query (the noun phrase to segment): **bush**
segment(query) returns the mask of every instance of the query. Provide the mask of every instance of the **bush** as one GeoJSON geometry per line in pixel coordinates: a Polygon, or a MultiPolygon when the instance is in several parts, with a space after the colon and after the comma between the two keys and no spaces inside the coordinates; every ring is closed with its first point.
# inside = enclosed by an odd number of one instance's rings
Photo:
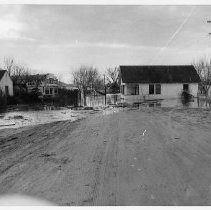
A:
{"type": "Polygon", "coordinates": [[[38,103],[42,101],[39,99],[37,94],[31,93],[22,93],[18,98],[19,103],[32,104],[38,103]]]}
{"type": "Polygon", "coordinates": [[[39,93],[35,92],[28,93],[26,92],[19,93],[18,95],[12,96],[8,96],[7,100],[5,99],[3,99],[7,101],[4,104],[7,102],[8,105],[26,104],[30,105],[40,104],[49,104],[53,106],[63,106],[72,105],[77,106],[78,96],[78,90],[73,90],[59,89],[58,95],[57,97],[53,97],[49,95],[44,95],[43,98],[39,97],[39,93]]]}
{"type": "Polygon", "coordinates": [[[7,105],[15,105],[19,104],[19,101],[17,97],[13,96],[8,96],[7,99],[7,105]]]}
{"type": "Polygon", "coordinates": [[[78,100],[78,90],[73,90],[59,89],[59,94],[58,101],[61,106],[72,105],[77,106],[78,100]]]}

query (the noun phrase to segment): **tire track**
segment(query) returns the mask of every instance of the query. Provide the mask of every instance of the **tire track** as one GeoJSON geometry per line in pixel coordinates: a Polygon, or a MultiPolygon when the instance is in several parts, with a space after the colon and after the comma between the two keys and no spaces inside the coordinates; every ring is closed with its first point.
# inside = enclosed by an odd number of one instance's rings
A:
{"type": "MultiPolygon", "coordinates": [[[[107,140],[104,146],[99,149],[96,153],[94,158],[98,159],[98,164],[96,168],[95,177],[95,187],[94,189],[92,205],[116,205],[117,201],[116,195],[118,194],[117,189],[118,187],[117,182],[118,156],[118,145],[119,137],[118,126],[119,122],[118,121],[118,117],[112,120],[112,116],[109,116],[109,120],[111,121],[109,126],[106,130],[107,140]]],[[[107,122],[108,124],[108,119],[107,122]]]]}

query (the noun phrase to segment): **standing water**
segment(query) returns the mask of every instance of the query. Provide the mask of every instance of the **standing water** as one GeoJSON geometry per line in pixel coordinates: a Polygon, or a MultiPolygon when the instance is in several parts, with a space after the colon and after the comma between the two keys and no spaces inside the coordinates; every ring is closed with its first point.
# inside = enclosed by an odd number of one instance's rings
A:
{"type": "Polygon", "coordinates": [[[146,105],[150,107],[162,107],[179,108],[211,108],[211,99],[207,100],[203,99],[193,98],[189,100],[182,99],[178,98],[180,99],[167,99],[155,101],[150,102],[150,101],[140,104],[142,105],[146,105]]]}

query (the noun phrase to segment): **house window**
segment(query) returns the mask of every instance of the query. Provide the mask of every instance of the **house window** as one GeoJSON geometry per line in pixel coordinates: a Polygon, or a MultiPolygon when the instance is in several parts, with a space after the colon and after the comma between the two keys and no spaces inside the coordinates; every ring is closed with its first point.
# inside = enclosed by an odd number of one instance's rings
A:
{"type": "Polygon", "coordinates": [[[161,84],[149,84],[149,94],[161,94],[161,84]]]}
{"type": "Polygon", "coordinates": [[[31,86],[35,85],[35,82],[33,81],[31,81],[27,83],[29,84],[27,85],[31,86]]]}
{"type": "Polygon", "coordinates": [[[154,94],[154,84],[149,84],[149,94],[154,94]]]}
{"type": "Polygon", "coordinates": [[[56,94],[58,93],[58,89],[56,87],[54,90],[55,95],[56,94]]]}
{"type": "Polygon", "coordinates": [[[156,84],[155,86],[156,90],[156,94],[161,94],[161,84],[156,84]]]}
{"type": "Polygon", "coordinates": [[[134,95],[139,95],[139,86],[138,85],[134,87],[134,95]]]}
{"type": "Polygon", "coordinates": [[[45,94],[48,95],[49,93],[49,89],[47,87],[45,90],[45,94]]]}
{"type": "Polygon", "coordinates": [[[187,84],[183,84],[183,89],[184,91],[188,91],[189,89],[189,85],[187,84]]]}
{"type": "Polygon", "coordinates": [[[54,88],[50,88],[50,95],[52,95],[53,89],[54,88]]]}
{"type": "Polygon", "coordinates": [[[9,90],[8,86],[5,86],[5,95],[8,96],[9,94],[9,90]]]}

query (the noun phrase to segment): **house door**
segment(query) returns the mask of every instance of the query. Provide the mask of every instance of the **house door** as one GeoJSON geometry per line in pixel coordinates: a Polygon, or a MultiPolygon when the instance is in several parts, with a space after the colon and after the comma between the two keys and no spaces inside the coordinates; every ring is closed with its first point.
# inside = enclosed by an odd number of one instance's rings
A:
{"type": "Polygon", "coordinates": [[[9,94],[9,90],[8,86],[5,86],[5,95],[8,96],[9,94]]]}
{"type": "Polygon", "coordinates": [[[183,91],[189,91],[189,84],[183,84],[183,91]]]}

